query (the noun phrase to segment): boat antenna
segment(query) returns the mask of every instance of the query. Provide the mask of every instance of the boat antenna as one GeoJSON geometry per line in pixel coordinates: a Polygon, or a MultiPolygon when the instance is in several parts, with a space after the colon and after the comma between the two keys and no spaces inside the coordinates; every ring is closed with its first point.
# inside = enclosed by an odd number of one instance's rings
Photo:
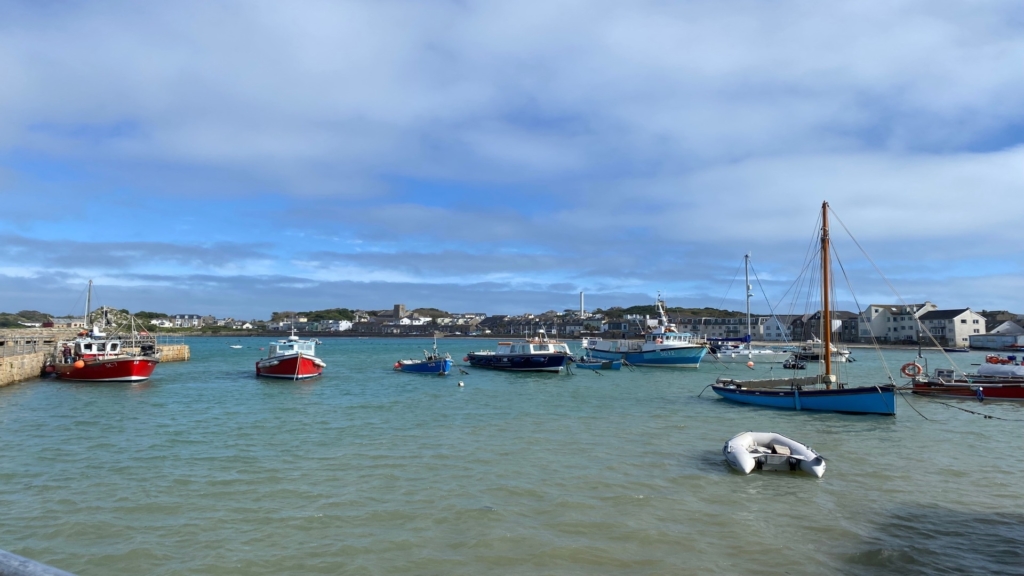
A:
{"type": "Polygon", "coordinates": [[[823,352],[825,374],[828,378],[826,384],[830,389],[832,372],[831,335],[832,328],[831,324],[830,293],[829,279],[830,273],[830,258],[829,247],[830,243],[828,219],[828,202],[824,201],[822,207],[821,252],[822,292],[822,307],[821,330],[823,342],[823,352]]]}
{"type": "Polygon", "coordinates": [[[93,282],[91,279],[88,282],[88,286],[86,302],[85,307],[85,313],[83,318],[83,322],[85,329],[89,329],[89,320],[91,304],[91,293],[93,282]]]}

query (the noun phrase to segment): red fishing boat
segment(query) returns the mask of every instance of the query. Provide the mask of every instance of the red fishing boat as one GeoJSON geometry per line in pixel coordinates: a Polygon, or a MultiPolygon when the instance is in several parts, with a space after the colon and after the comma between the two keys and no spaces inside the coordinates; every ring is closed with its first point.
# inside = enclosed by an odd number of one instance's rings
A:
{"type": "Polygon", "coordinates": [[[318,340],[300,340],[293,329],[292,333],[287,339],[279,340],[270,344],[267,358],[262,359],[256,362],[256,372],[257,376],[297,380],[320,376],[327,365],[315,355],[315,347],[318,340]]]}
{"type": "Polygon", "coordinates": [[[1024,401],[1024,368],[1013,356],[1009,356],[1009,362],[1003,362],[1001,358],[996,356],[989,356],[974,374],[963,374],[949,368],[936,369],[930,377],[920,365],[914,362],[903,365],[901,374],[912,378],[912,393],[925,396],[976,399],[980,401],[989,400],[1009,400],[1024,401]]]}
{"type": "MultiPolygon", "coordinates": [[[[46,372],[54,374],[58,379],[76,381],[101,382],[136,382],[148,380],[159,362],[159,352],[153,340],[146,336],[141,339],[133,335],[132,342],[133,346],[130,350],[125,348],[126,343],[121,338],[114,336],[109,337],[101,331],[100,326],[94,325],[89,332],[82,330],[74,340],[59,342],[52,359],[45,368],[46,372]]],[[[91,301],[92,282],[90,279],[86,307],[84,323],[88,327],[91,301]]]]}

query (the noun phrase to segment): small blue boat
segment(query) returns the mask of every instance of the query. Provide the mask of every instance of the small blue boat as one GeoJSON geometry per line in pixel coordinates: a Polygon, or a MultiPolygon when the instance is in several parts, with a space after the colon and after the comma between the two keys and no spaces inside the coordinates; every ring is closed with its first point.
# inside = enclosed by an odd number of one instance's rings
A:
{"type": "Polygon", "coordinates": [[[435,340],[433,352],[423,351],[424,359],[416,359],[398,360],[394,365],[394,370],[404,372],[413,373],[428,374],[447,375],[452,368],[453,362],[448,352],[442,355],[437,351],[436,340],[435,340]]]}
{"type": "Polygon", "coordinates": [[[623,361],[621,359],[617,360],[603,360],[588,358],[582,358],[575,361],[574,366],[585,369],[596,370],[621,370],[623,361]]]}

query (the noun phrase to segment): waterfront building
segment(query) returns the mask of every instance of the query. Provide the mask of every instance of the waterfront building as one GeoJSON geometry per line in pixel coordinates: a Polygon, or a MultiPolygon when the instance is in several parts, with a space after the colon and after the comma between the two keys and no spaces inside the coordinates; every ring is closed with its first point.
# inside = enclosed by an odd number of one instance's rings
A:
{"type": "Polygon", "coordinates": [[[202,316],[195,314],[177,314],[173,316],[173,326],[176,328],[186,327],[195,328],[199,328],[203,326],[202,316]]]}
{"type": "Polygon", "coordinates": [[[919,304],[902,305],[886,304],[871,304],[859,314],[857,339],[862,342],[869,342],[873,339],[882,342],[917,341],[918,332],[920,328],[919,319],[924,314],[937,310],[937,306],[929,301],[919,304]]]}
{"type": "Polygon", "coordinates": [[[970,348],[989,349],[997,350],[1011,348],[1024,348],[1024,329],[1018,324],[1012,321],[1006,321],[987,333],[983,334],[971,334],[969,337],[970,348]]]}
{"type": "Polygon", "coordinates": [[[963,347],[970,345],[970,336],[986,334],[985,325],[985,318],[979,314],[974,312],[968,308],[951,310],[934,310],[921,315],[919,319],[922,327],[941,344],[948,346],[963,347]]]}

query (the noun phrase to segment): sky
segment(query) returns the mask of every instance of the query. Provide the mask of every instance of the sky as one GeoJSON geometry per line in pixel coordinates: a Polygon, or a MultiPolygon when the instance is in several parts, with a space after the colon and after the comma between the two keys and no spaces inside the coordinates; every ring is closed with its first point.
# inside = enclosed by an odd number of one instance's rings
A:
{"type": "Polygon", "coordinates": [[[508,314],[577,308],[583,290],[588,309],[651,303],[660,291],[671,306],[743,307],[742,258],[749,251],[755,272],[753,311],[787,310],[825,200],[834,212],[832,239],[854,292],[838,294],[840,307],[930,300],[940,307],[1024,311],[1021,229],[1024,201],[1024,18],[1019,1],[616,0],[472,1],[0,0],[0,311],[79,312],[85,283],[93,278],[98,303],[126,309],[261,319],[283,310],[417,308],[508,314]]]}

